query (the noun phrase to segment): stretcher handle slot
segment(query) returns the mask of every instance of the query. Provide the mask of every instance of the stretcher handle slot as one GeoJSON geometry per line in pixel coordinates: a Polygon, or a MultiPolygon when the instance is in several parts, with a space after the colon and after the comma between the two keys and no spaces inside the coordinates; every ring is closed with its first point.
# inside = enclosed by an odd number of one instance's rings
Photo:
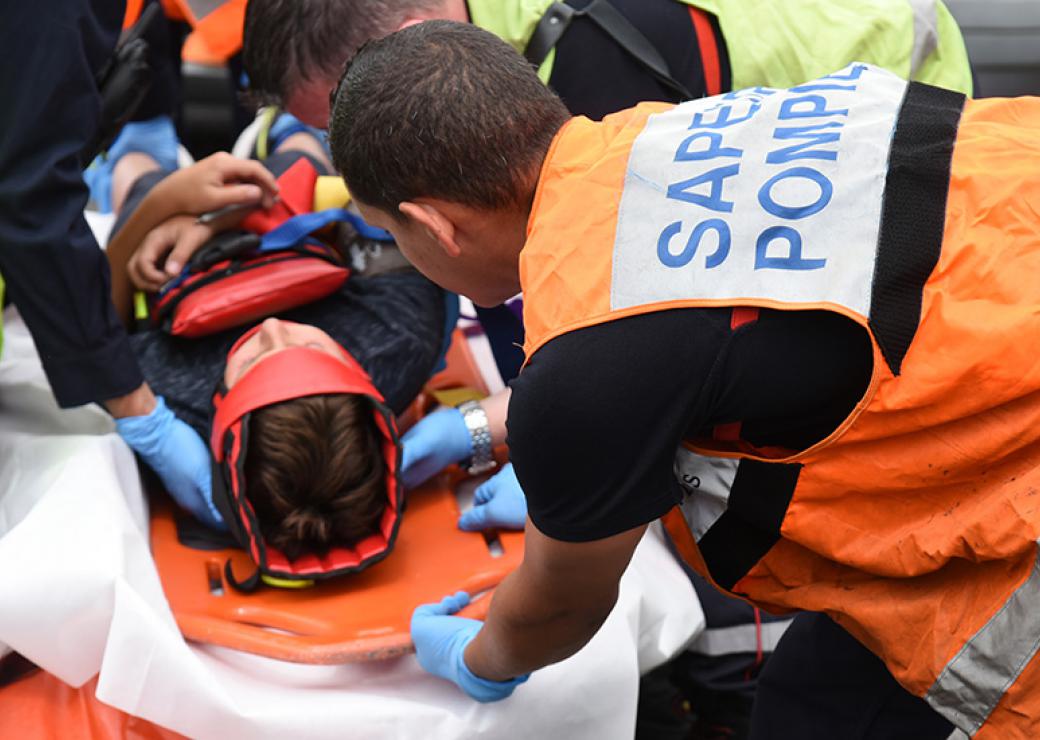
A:
{"type": "Polygon", "coordinates": [[[214,596],[221,597],[225,595],[225,590],[223,581],[221,564],[215,559],[206,560],[205,567],[206,575],[209,593],[214,596]]]}

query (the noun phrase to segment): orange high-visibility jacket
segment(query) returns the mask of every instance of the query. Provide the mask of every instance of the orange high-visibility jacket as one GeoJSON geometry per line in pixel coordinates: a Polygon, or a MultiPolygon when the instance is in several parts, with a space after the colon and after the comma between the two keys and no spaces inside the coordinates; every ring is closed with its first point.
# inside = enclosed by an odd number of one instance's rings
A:
{"type": "Polygon", "coordinates": [[[665,522],[684,559],[718,585],[771,611],[825,611],[883,659],[898,681],[969,734],[999,738],[1040,736],[1040,338],[1040,99],[968,101],[954,93],[902,80],[873,66],[858,64],[791,90],[752,89],[674,106],[648,103],[597,122],[573,118],[557,136],[544,164],[520,262],[528,357],[557,335],[627,316],[682,307],[733,306],[834,310],[861,325],[873,339],[874,365],[870,386],[853,412],[830,437],[806,450],[758,449],[739,441],[692,439],[678,451],[674,469],[687,495],[665,522]]]}
{"type": "MultiPolygon", "coordinates": [[[[160,0],[165,13],[169,18],[189,23],[193,29],[185,43],[184,58],[189,61],[217,65],[223,64],[242,48],[244,16],[247,0],[160,0]]],[[[133,25],[139,18],[144,6],[144,0],[127,0],[123,23],[124,30],[133,25]]]]}

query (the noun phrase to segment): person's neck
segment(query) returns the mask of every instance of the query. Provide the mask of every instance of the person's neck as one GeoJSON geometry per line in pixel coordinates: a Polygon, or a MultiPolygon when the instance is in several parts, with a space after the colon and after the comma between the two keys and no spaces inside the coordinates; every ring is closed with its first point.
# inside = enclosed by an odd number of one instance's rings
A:
{"type": "Polygon", "coordinates": [[[510,297],[520,292],[519,271],[520,254],[526,242],[528,207],[515,206],[484,212],[484,216],[471,223],[471,237],[474,244],[479,244],[485,256],[484,266],[488,283],[504,287],[510,297]]]}
{"type": "Polygon", "coordinates": [[[437,19],[448,20],[466,23],[470,22],[469,10],[466,0],[444,0],[440,6],[433,10],[422,14],[424,20],[437,19]]]}

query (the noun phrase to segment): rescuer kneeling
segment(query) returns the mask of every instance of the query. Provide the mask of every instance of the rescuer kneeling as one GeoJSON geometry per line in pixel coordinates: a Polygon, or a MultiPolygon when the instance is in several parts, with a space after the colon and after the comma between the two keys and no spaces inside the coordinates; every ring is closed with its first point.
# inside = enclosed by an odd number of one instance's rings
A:
{"type": "Polygon", "coordinates": [[[646,104],[596,122],[571,117],[518,54],[488,33],[463,24],[430,21],[366,45],[349,67],[337,93],[330,129],[334,159],[368,222],[390,230],[414,265],[436,282],[488,306],[524,291],[527,363],[514,385],[508,416],[510,451],[530,511],[524,565],[498,588],[485,624],[450,616],[465,596],[417,611],[412,627],[421,664],[483,700],[503,699],[532,671],[571,655],[592,637],[615,603],[619,579],[648,523],[661,516],[684,560],[720,586],[771,611],[804,610],[826,613],[883,660],[899,682],[963,731],[992,737],[1033,736],[1040,727],[1037,707],[1040,583],[1036,541],[1040,535],[1040,368],[1035,347],[1040,328],[1040,249],[1036,204],[1040,202],[1040,99],[973,101],[859,63],[791,90],[754,89],[682,104],[646,104]]]}

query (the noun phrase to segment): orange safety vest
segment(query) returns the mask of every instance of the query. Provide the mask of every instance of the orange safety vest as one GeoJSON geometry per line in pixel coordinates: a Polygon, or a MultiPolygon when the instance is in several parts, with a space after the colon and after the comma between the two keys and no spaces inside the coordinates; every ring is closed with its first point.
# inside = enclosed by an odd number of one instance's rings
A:
{"type": "Polygon", "coordinates": [[[557,335],[620,318],[674,308],[722,306],[794,310],[825,309],[845,315],[868,331],[875,364],[868,390],[853,412],[828,438],[804,451],[753,448],[726,426],[717,438],[690,440],[676,453],[675,470],[686,496],[664,521],[684,560],[715,584],[770,611],[809,610],[827,613],[884,660],[897,680],[970,735],[995,738],[1040,737],[1040,355],[1040,98],[968,101],[958,94],[902,80],[873,66],[860,64],[784,92],[758,88],[674,106],[648,103],[597,122],[573,118],[556,137],[543,168],[520,261],[528,358],[557,335]]]}
{"type": "MultiPolygon", "coordinates": [[[[192,31],[185,40],[182,56],[187,61],[208,65],[222,65],[242,48],[244,17],[247,0],[160,0],[165,14],[170,19],[186,22],[192,26],[192,31]]],[[[123,23],[124,31],[132,26],[140,16],[145,0],[127,0],[123,23]]]]}

